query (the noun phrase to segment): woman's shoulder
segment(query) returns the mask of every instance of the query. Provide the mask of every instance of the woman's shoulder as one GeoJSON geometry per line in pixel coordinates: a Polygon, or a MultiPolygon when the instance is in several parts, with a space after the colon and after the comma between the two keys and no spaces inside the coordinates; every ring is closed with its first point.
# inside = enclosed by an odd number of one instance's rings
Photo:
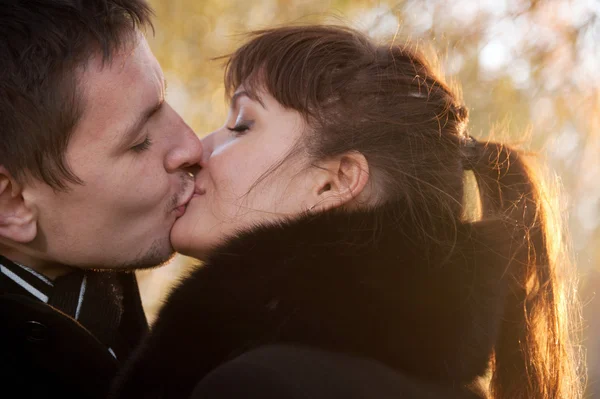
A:
{"type": "Polygon", "coordinates": [[[462,390],[454,391],[448,387],[417,380],[394,370],[377,361],[350,355],[331,352],[304,346],[286,345],[269,345],[247,352],[215,369],[197,384],[191,399],[208,399],[219,398],[306,399],[337,398],[352,399],[421,398],[426,399],[441,398],[470,399],[479,397],[462,390]]]}

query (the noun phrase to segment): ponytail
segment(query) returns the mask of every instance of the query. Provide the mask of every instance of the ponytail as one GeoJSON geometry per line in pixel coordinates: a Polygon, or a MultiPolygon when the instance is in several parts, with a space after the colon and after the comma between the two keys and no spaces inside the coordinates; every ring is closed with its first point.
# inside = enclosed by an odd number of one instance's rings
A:
{"type": "Polygon", "coordinates": [[[471,139],[466,149],[470,151],[465,160],[465,169],[473,170],[480,195],[482,219],[501,219],[516,225],[521,233],[518,237],[521,255],[514,258],[515,264],[510,269],[511,288],[506,300],[500,335],[495,347],[490,386],[493,399],[575,399],[581,396],[580,382],[577,377],[576,362],[569,338],[571,332],[569,318],[579,315],[571,312],[576,303],[571,296],[571,287],[559,267],[569,266],[557,261],[556,255],[561,238],[560,230],[552,229],[551,217],[558,216],[549,212],[547,200],[542,193],[542,186],[520,153],[504,145],[492,142],[484,143],[471,139]]]}

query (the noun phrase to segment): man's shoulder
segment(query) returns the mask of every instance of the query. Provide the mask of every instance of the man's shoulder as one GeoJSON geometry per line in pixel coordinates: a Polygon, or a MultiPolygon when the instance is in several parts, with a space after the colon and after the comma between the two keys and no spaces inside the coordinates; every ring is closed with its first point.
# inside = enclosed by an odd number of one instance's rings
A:
{"type": "Polygon", "coordinates": [[[113,368],[117,365],[116,361],[106,350],[103,344],[98,341],[93,335],[74,319],[49,305],[28,296],[9,292],[0,292],[0,313],[2,317],[2,323],[0,327],[0,333],[2,337],[2,345],[9,347],[13,350],[21,349],[27,353],[34,354],[41,351],[46,354],[55,352],[56,354],[86,356],[79,353],[83,348],[93,353],[97,352],[108,355],[99,358],[97,366],[113,368]]]}
{"type": "Polygon", "coordinates": [[[106,350],[104,346],[76,321],[63,313],[44,303],[28,296],[3,290],[0,294],[0,313],[2,321],[0,325],[0,338],[1,376],[2,393],[18,387],[20,391],[31,392],[45,380],[45,384],[52,383],[46,389],[52,392],[54,386],[65,398],[63,388],[70,392],[102,392],[106,390],[110,380],[117,371],[117,362],[106,350]]]}

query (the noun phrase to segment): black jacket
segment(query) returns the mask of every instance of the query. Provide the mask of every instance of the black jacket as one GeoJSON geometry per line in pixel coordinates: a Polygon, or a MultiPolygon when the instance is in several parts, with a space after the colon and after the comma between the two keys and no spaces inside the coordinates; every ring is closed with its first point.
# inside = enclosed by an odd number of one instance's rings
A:
{"type": "MultiPolygon", "coordinates": [[[[73,318],[51,306],[26,294],[9,280],[0,275],[0,397],[8,399],[50,398],[73,399],[96,399],[105,398],[110,384],[118,369],[119,363],[109,352],[106,346],[95,338],[92,334],[73,318]]],[[[120,355],[121,359],[127,356],[127,346],[133,349],[147,330],[147,326],[140,299],[135,276],[124,274],[120,278],[123,285],[123,313],[119,330],[122,351],[120,355]]]]}
{"type": "Polygon", "coordinates": [[[188,398],[194,390],[194,398],[382,398],[395,396],[405,398],[485,398],[485,390],[473,389],[483,380],[498,333],[508,286],[506,255],[495,250],[498,225],[486,224],[473,225],[452,220],[439,221],[423,235],[414,215],[398,215],[399,203],[370,210],[352,213],[330,212],[272,226],[258,227],[231,240],[213,253],[204,266],[197,269],[176,288],[161,311],[151,332],[123,370],[114,387],[114,398],[188,398]]]}

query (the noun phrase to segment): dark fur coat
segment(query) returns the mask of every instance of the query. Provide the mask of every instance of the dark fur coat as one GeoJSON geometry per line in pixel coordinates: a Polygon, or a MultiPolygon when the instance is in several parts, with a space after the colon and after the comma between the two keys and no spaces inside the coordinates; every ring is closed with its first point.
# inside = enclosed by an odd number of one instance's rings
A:
{"type": "Polygon", "coordinates": [[[398,214],[398,203],[363,211],[349,213],[337,211],[303,216],[297,220],[270,226],[259,226],[234,238],[216,250],[207,262],[182,281],[169,297],[149,335],[115,384],[115,398],[186,398],[198,381],[221,364],[255,348],[271,344],[300,345],[375,360],[402,374],[425,380],[448,382],[454,385],[468,385],[486,372],[498,333],[507,287],[507,257],[492,249],[498,233],[491,227],[447,220],[431,225],[426,236],[421,233],[424,223],[417,223],[414,215],[398,214]]]}

